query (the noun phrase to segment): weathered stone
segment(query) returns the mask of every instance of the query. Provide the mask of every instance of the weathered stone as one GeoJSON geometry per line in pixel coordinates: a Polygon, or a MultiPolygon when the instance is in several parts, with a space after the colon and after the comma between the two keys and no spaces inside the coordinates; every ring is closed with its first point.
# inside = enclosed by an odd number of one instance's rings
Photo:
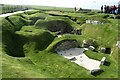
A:
{"type": "Polygon", "coordinates": [[[87,48],[90,46],[86,43],[84,43],[83,42],[82,47],[87,48]]]}
{"type": "Polygon", "coordinates": [[[86,23],[91,23],[91,20],[86,20],[86,23]]]}
{"type": "Polygon", "coordinates": [[[120,41],[117,41],[116,47],[117,46],[119,49],[120,47],[120,41]]]}
{"type": "Polygon", "coordinates": [[[58,38],[63,36],[61,35],[57,35],[58,38]]]}
{"type": "Polygon", "coordinates": [[[78,60],[74,57],[70,59],[69,60],[73,61],[78,60]]]}
{"type": "Polygon", "coordinates": [[[83,34],[81,33],[82,31],[82,29],[74,29],[71,33],[71,34],[75,34],[79,35],[83,34]]]}
{"type": "Polygon", "coordinates": [[[75,48],[79,46],[76,40],[67,40],[69,41],[65,41],[60,43],[56,45],[55,51],[60,51],[67,50],[71,48],[75,48]]]}
{"type": "Polygon", "coordinates": [[[101,47],[97,50],[99,50],[99,52],[105,53],[106,49],[107,48],[101,47]]]}
{"type": "Polygon", "coordinates": [[[93,43],[96,43],[92,40],[86,40],[88,41],[84,40],[83,39],[82,47],[87,48],[90,46],[94,46],[95,45],[96,47],[96,44],[93,43]]]}
{"type": "Polygon", "coordinates": [[[78,30],[76,30],[75,34],[81,35],[82,29],[78,30]]]}
{"type": "Polygon", "coordinates": [[[101,64],[103,65],[105,63],[106,59],[106,57],[103,57],[101,60],[101,64]]]}
{"type": "Polygon", "coordinates": [[[96,20],[86,20],[86,23],[93,24],[102,24],[104,23],[96,20]]]}
{"type": "Polygon", "coordinates": [[[92,46],[87,47],[90,49],[88,50],[95,50],[95,48],[96,47],[92,46]]]}
{"type": "Polygon", "coordinates": [[[58,32],[58,34],[60,34],[71,33],[71,32],[73,29],[71,25],[64,21],[58,20],[55,20],[47,22],[49,25],[48,24],[49,27],[47,29],[53,32],[58,32]]]}
{"type": "Polygon", "coordinates": [[[111,48],[109,48],[99,47],[98,51],[102,53],[110,54],[111,52],[111,48]]]}
{"type": "Polygon", "coordinates": [[[91,70],[91,73],[92,75],[97,74],[103,72],[103,69],[93,69],[95,70],[91,70]]]}
{"type": "Polygon", "coordinates": [[[84,48],[85,51],[84,52],[90,49],[87,48],[84,48]]]}
{"type": "Polygon", "coordinates": [[[89,47],[88,42],[87,44],[86,40],[83,40],[82,47],[87,48],[89,47]]]}

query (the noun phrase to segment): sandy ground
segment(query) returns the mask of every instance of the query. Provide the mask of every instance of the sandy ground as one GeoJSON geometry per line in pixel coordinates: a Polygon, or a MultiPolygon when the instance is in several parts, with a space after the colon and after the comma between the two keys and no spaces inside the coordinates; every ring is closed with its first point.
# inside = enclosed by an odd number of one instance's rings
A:
{"type": "Polygon", "coordinates": [[[26,11],[32,11],[34,9],[29,9],[31,10],[19,11],[11,13],[1,14],[0,17],[5,17],[16,14],[25,12],[26,11]]]}
{"type": "Polygon", "coordinates": [[[88,57],[83,53],[85,50],[84,48],[72,48],[73,49],[65,50],[65,51],[56,52],[60,55],[64,56],[65,58],[67,58],[67,59],[73,59],[73,60],[71,60],[71,62],[74,62],[79,65],[89,70],[100,69],[100,61],[94,60],[94,59],[91,59],[88,57]],[[74,59],[73,58],[74,58],[74,59]]]}

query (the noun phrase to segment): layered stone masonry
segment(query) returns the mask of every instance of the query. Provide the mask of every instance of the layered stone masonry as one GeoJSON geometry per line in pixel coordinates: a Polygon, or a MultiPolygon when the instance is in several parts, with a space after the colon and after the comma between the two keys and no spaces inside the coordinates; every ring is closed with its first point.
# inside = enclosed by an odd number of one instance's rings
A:
{"type": "Polygon", "coordinates": [[[60,51],[67,50],[71,48],[77,48],[79,46],[77,42],[78,41],[73,40],[69,40],[67,41],[66,41],[59,43],[56,47],[55,51],[60,51]]]}

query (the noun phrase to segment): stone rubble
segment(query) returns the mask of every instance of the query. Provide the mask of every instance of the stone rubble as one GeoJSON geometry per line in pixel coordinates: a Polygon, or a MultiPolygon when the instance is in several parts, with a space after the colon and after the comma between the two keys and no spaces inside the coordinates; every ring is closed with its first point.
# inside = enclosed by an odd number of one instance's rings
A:
{"type": "Polygon", "coordinates": [[[104,23],[96,20],[86,20],[86,23],[93,24],[102,24],[104,23]]]}
{"type": "Polygon", "coordinates": [[[102,47],[99,47],[98,51],[99,49],[99,52],[104,53],[105,53],[106,49],[107,48],[102,47]]]}
{"type": "Polygon", "coordinates": [[[119,49],[120,47],[120,41],[117,41],[116,47],[117,46],[119,49]]]}

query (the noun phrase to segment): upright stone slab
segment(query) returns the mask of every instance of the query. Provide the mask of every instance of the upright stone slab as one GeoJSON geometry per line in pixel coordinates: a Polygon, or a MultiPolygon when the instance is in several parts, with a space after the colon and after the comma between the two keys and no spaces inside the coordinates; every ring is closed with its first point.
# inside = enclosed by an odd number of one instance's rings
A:
{"type": "Polygon", "coordinates": [[[105,63],[106,59],[106,57],[103,57],[101,60],[101,64],[103,65],[105,63]]]}
{"type": "Polygon", "coordinates": [[[106,49],[107,48],[101,47],[97,50],[99,50],[99,52],[105,53],[106,49]]]}
{"type": "Polygon", "coordinates": [[[116,45],[119,49],[120,47],[120,41],[117,41],[116,45]]]}

